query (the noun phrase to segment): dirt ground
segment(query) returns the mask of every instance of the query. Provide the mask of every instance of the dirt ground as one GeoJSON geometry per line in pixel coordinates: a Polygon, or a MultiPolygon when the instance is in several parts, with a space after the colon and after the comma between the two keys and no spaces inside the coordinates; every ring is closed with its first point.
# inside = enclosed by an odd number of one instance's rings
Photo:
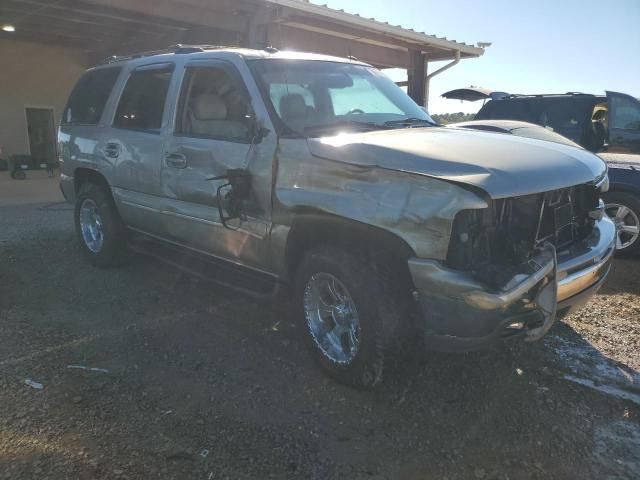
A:
{"type": "Polygon", "coordinates": [[[544,342],[533,345],[512,345],[464,355],[417,352],[397,361],[380,390],[361,392],[334,383],[317,368],[300,340],[302,330],[287,313],[286,305],[260,302],[193,278],[149,258],[133,255],[122,269],[97,270],[83,262],[75,242],[70,207],[60,203],[0,206],[0,479],[298,479],[640,479],[640,261],[618,260],[604,290],[584,310],[556,325],[544,342]],[[43,385],[41,390],[24,384],[27,378],[43,385]]]}

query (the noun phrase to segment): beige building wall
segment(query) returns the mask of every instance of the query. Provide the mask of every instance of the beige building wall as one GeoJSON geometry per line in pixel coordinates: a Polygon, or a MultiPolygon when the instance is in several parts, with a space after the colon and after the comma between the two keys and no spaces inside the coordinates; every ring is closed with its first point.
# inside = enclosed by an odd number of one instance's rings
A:
{"type": "Polygon", "coordinates": [[[3,150],[2,157],[5,158],[12,154],[30,153],[25,110],[26,106],[53,107],[56,126],[58,126],[68,95],[75,83],[86,68],[86,55],[80,50],[7,40],[2,39],[0,43],[0,144],[3,150]]]}

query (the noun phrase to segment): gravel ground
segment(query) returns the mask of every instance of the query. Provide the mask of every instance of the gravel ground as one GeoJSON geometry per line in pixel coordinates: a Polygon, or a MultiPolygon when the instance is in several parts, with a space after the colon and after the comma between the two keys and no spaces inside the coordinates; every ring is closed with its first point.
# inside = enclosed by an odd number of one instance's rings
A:
{"type": "Polygon", "coordinates": [[[300,342],[301,330],[292,322],[286,305],[259,302],[195,279],[145,257],[132,256],[122,269],[97,270],[82,262],[74,240],[71,212],[64,204],[0,207],[0,479],[235,479],[252,478],[387,479],[640,479],[640,261],[617,261],[606,288],[581,312],[557,324],[544,342],[533,345],[510,345],[465,355],[413,352],[398,360],[381,389],[366,393],[335,384],[318,370],[300,342]],[[26,378],[43,384],[42,390],[25,385],[26,378]]]}

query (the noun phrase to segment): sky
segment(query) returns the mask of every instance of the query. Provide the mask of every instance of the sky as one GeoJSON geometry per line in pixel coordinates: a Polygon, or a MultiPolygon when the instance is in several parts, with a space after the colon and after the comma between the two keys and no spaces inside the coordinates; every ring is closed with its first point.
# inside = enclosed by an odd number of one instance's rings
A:
{"type": "MultiPolygon", "coordinates": [[[[463,102],[443,99],[439,96],[448,90],[474,85],[512,93],[562,93],[570,91],[601,94],[606,90],[619,91],[640,97],[640,0],[388,0],[312,0],[312,2],[358,14],[437,36],[467,43],[493,42],[481,58],[462,60],[458,65],[435,77],[431,81],[429,107],[430,113],[475,112],[481,107],[481,102],[463,102]]],[[[396,81],[406,79],[406,74],[400,70],[388,73],[396,81]]],[[[431,72],[442,64],[435,63],[428,65],[431,72]]]]}

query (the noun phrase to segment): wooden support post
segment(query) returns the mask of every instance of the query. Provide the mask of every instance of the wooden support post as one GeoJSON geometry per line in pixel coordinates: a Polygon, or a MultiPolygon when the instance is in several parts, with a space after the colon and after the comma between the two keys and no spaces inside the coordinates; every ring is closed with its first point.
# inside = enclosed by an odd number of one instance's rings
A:
{"type": "Polygon", "coordinates": [[[410,50],[409,55],[408,82],[408,94],[417,104],[424,106],[425,104],[425,94],[426,60],[424,55],[420,51],[410,50]]]}
{"type": "Polygon", "coordinates": [[[267,46],[267,25],[269,20],[270,12],[265,5],[259,5],[250,15],[242,43],[244,47],[256,49],[261,49],[267,46]]]}

